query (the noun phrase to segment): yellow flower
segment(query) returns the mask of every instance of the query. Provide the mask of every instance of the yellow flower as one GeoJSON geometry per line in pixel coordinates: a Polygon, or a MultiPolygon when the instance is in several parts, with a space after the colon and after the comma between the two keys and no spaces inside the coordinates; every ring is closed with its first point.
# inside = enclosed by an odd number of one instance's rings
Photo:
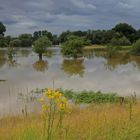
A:
{"type": "Polygon", "coordinates": [[[54,95],[48,95],[49,100],[50,99],[53,99],[54,97],[54,95]]]}
{"type": "Polygon", "coordinates": [[[54,94],[55,98],[59,98],[63,95],[58,91],[56,91],[54,94]]]}
{"type": "Polygon", "coordinates": [[[47,105],[42,105],[42,110],[45,111],[47,110],[47,105]]]}
{"type": "Polygon", "coordinates": [[[45,90],[44,95],[50,99],[54,98],[54,91],[50,89],[46,89],[48,90],[45,90]]]}
{"type": "Polygon", "coordinates": [[[61,110],[65,110],[66,108],[66,103],[62,102],[58,104],[58,109],[61,110]]]}

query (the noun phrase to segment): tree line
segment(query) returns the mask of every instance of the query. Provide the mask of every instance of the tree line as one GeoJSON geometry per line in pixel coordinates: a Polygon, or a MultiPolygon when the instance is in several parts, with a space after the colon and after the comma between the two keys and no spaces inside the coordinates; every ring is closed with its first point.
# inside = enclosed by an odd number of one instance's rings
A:
{"type": "Polygon", "coordinates": [[[29,47],[34,46],[34,51],[38,53],[39,54],[39,58],[42,59],[42,53],[46,50],[46,46],[57,45],[61,45],[61,50],[64,55],[68,57],[72,57],[76,58],[80,56],[82,52],[82,47],[88,45],[97,44],[111,46],[108,50],[112,53],[115,50],[114,47],[119,46],[125,46],[132,45],[133,43],[133,47],[132,52],[136,54],[140,54],[140,29],[137,30],[132,26],[126,23],[120,23],[111,29],[107,30],[97,30],[79,31],[81,30],[75,31],[70,31],[68,30],[63,32],[59,35],[55,35],[50,32],[46,30],[44,30],[36,31],[32,34],[25,33],[18,36],[19,37],[5,36],[6,28],[6,27],[1,21],[0,23],[0,47],[29,47]]]}
{"type": "Polygon", "coordinates": [[[43,36],[47,36],[50,41],[51,41],[53,45],[57,45],[61,44],[65,42],[72,36],[74,36],[82,38],[84,40],[86,40],[87,44],[100,44],[104,45],[109,44],[120,46],[118,45],[130,45],[137,41],[140,37],[140,29],[138,30],[137,30],[133,27],[130,25],[126,23],[120,23],[111,29],[107,30],[99,30],[77,31],[70,31],[68,30],[63,32],[59,35],[55,35],[50,32],[46,30],[35,31],[33,34],[29,34],[25,33],[18,36],[19,37],[4,36],[4,35],[6,31],[6,27],[1,21],[0,23],[0,47],[6,47],[10,46],[17,47],[30,47],[33,43],[35,41],[39,38],[43,36]]]}

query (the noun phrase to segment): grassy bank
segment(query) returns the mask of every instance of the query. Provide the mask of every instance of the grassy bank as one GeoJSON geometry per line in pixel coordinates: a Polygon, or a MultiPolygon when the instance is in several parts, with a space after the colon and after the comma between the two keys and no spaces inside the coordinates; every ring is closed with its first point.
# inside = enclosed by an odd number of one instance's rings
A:
{"type": "MultiPolygon", "coordinates": [[[[91,45],[89,46],[85,46],[84,49],[89,49],[102,50],[106,50],[106,47],[108,46],[104,45],[91,45]]],[[[119,48],[122,50],[131,50],[132,48],[131,44],[130,46],[120,46],[119,48]]]]}
{"type": "MultiPolygon", "coordinates": [[[[130,121],[129,116],[129,106],[127,105],[121,105],[114,103],[109,104],[91,104],[88,106],[81,106],[77,105],[73,106],[72,112],[66,116],[65,117],[63,121],[63,128],[60,133],[59,129],[54,130],[53,140],[58,140],[110,140],[139,140],[140,138],[140,113],[139,109],[140,107],[140,103],[138,103],[133,106],[132,113],[132,118],[130,121]]],[[[43,122],[40,114],[36,115],[33,115],[25,117],[21,116],[11,117],[0,119],[0,139],[3,140],[42,140],[43,122]]]]}
{"type": "MultiPolygon", "coordinates": [[[[76,92],[71,90],[63,90],[61,89],[51,93],[50,89],[41,90],[37,89],[30,94],[41,96],[45,96],[44,100],[40,99],[43,104],[43,110],[46,103],[49,108],[48,104],[55,105],[55,101],[58,101],[59,97],[64,96],[69,100],[69,111],[63,116],[63,120],[59,120],[61,116],[64,113],[62,109],[60,113],[55,113],[53,120],[53,127],[51,135],[52,136],[49,140],[109,140],[140,140],[140,114],[139,107],[140,109],[140,104],[139,100],[136,100],[136,96],[126,97],[120,97],[113,93],[105,93],[89,91],[76,92]],[[47,103],[46,101],[46,97],[48,98],[47,103]],[[44,93],[44,95],[41,94],[44,93]]],[[[45,108],[45,112],[39,112],[41,113],[35,114],[31,114],[16,116],[8,116],[0,118],[0,140],[48,140],[46,136],[44,132],[48,130],[44,126],[45,122],[45,126],[48,126],[48,122],[49,116],[48,109],[45,108]],[[44,115],[47,120],[44,122],[44,115]],[[44,114],[46,112],[47,114],[44,114]]],[[[62,97],[62,103],[65,103],[65,99],[64,101],[62,97]]],[[[53,113],[53,109],[49,111],[53,113]]],[[[64,107],[63,105],[58,107],[64,107]]]]}

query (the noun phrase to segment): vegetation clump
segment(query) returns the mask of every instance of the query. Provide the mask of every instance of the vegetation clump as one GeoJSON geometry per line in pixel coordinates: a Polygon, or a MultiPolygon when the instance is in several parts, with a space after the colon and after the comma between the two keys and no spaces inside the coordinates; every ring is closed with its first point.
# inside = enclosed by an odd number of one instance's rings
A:
{"type": "Polygon", "coordinates": [[[70,38],[66,41],[66,42],[62,44],[61,49],[62,54],[67,57],[77,58],[81,56],[82,56],[82,49],[84,46],[84,42],[81,38],[77,37],[72,37],[70,38]]]}
{"type": "Polygon", "coordinates": [[[136,55],[140,55],[140,39],[134,43],[131,51],[132,53],[132,54],[136,55]]]}
{"type": "Polygon", "coordinates": [[[46,48],[51,46],[51,42],[50,41],[46,36],[44,36],[40,38],[35,41],[34,44],[33,50],[39,55],[39,59],[42,60],[42,54],[46,52],[45,51],[48,49],[46,48]]]}

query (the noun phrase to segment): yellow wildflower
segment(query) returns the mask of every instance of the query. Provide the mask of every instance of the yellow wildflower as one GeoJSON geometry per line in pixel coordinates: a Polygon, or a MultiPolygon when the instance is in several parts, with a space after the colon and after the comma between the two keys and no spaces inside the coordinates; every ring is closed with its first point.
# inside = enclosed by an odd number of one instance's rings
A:
{"type": "Polygon", "coordinates": [[[42,105],[42,110],[45,111],[47,110],[47,105],[42,105]]]}
{"type": "Polygon", "coordinates": [[[59,98],[63,95],[58,91],[56,91],[54,94],[55,98],[59,98]]]}

